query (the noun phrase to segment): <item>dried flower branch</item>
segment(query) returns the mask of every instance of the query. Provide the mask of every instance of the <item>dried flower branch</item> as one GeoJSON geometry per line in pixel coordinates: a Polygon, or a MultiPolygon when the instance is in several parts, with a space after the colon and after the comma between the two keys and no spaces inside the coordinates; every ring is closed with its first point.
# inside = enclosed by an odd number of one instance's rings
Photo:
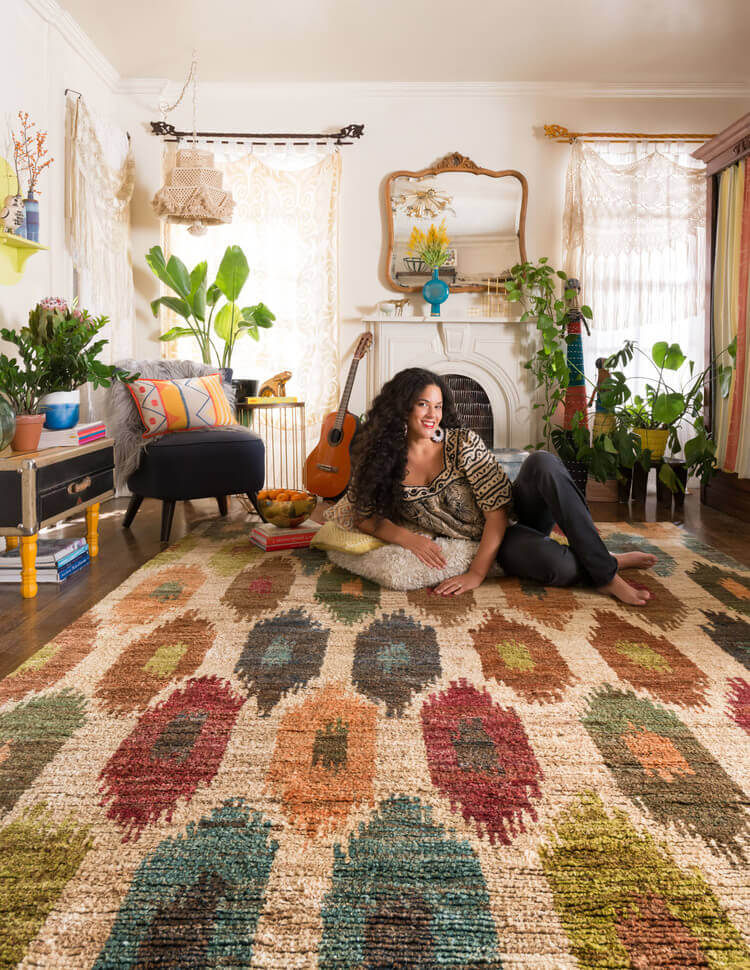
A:
{"type": "Polygon", "coordinates": [[[36,125],[31,119],[28,112],[19,111],[20,133],[18,138],[13,131],[12,136],[14,148],[14,162],[17,174],[21,168],[26,171],[28,180],[27,195],[31,196],[34,192],[41,194],[37,188],[37,182],[42,171],[54,161],[53,157],[44,160],[48,153],[46,146],[47,132],[35,131],[36,125]]]}

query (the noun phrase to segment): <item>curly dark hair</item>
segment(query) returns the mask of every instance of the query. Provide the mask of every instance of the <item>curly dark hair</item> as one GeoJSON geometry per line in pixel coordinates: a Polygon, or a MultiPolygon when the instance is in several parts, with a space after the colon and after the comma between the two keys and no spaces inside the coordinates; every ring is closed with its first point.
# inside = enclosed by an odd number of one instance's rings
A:
{"type": "Polygon", "coordinates": [[[442,393],[443,403],[441,425],[442,429],[462,427],[451,391],[440,376],[428,370],[416,367],[402,370],[384,385],[367,413],[365,422],[354,439],[351,450],[353,474],[349,490],[349,497],[358,514],[364,518],[372,516],[394,518],[400,496],[400,488],[406,472],[407,448],[406,422],[410,412],[420,394],[427,386],[436,385],[442,393]]]}

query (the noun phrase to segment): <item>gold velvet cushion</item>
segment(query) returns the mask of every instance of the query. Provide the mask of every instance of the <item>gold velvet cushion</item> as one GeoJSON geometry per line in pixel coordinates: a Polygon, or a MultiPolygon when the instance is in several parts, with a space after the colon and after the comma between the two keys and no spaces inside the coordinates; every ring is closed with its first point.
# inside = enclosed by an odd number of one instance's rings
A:
{"type": "Polygon", "coordinates": [[[354,529],[348,529],[341,527],[336,521],[327,521],[318,531],[311,541],[311,546],[327,551],[340,552],[355,555],[361,555],[386,545],[381,540],[354,529]]]}

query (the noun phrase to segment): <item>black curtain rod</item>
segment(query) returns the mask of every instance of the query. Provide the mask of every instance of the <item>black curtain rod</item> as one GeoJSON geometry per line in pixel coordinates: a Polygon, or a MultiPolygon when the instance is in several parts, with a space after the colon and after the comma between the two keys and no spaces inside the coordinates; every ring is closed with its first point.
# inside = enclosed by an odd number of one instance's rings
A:
{"type": "MultiPolygon", "coordinates": [[[[360,139],[364,131],[364,124],[349,124],[336,133],[248,133],[226,132],[196,132],[196,138],[204,142],[212,142],[217,141],[225,143],[250,141],[254,144],[266,144],[270,142],[278,142],[282,144],[291,141],[301,145],[315,141],[321,144],[332,142],[338,145],[349,145],[353,142],[345,139],[360,139]]],[[[163,138],[168,142],[175,142],[192,139],[194,133],[186,131],[177,131],[173,125],[163,121],[150,122],[153,134],[163,138]]]]}

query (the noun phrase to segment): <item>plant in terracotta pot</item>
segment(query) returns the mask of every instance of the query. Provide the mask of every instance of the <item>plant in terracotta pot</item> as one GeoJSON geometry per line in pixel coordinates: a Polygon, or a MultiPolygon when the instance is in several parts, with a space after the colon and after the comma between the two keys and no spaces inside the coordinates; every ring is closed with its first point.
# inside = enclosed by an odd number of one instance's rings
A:
{"type": "Polygon", "coordinates": [[[44,368],[44,381],[47,389],[40,402],[40,408],[46,415],[45,428],[62,429],[74,426],[78,422],[80,405],[80,387],[89,382],[95,387],[109,387],[113,380],[130,380],[133,376],[121,372],[113,366],[105,364],[97,358],[108,341],[104,339],[95,339],[108,321],[107,316],[91,317],[87,311],[58,298],[48,298],[39,302],[30,312],[28,326],[22,331],[39,350],[38,364],[44,368]]]}
{"type": "Polygon", "coordinates": [[[182,337],[193,337],[198,344],[202,360],[206,364],[216,363],[219,367],[228,371],[231,380],[232,357],[237,341],[247,335],[258,342],[260,335],[259,328],[266,329],[272,327],[275,316],[263,302],[250,306],[240,307],[238,300],[248,278],[250,270],[243,250],[238,246],[227,247],[213,282],[209,286],[206,261],[199,263],[190,271],[180,259],[173,255],[166,261],[161,247],[155,246],[146,254],[146,262],[156,277],[177,295],[161,297],[151,302],[152,313],[157,316],[162,305],[184,319],[184,324],[172,328],[160,336],[160,340],[167,342],[182,337]]]}
{"type": "Polygon", "coordinates": [[[45,416],[40,410],[40,400],[46,389],[46,367],[41,350],[32,340],[28,334],[2,329],[0,335],[2,339],[16,346],[19,360],[0,353],[0,393],[15,413],[15,428],[11,444],[14,451],[34,451],[38,445],[45,416]]]}

